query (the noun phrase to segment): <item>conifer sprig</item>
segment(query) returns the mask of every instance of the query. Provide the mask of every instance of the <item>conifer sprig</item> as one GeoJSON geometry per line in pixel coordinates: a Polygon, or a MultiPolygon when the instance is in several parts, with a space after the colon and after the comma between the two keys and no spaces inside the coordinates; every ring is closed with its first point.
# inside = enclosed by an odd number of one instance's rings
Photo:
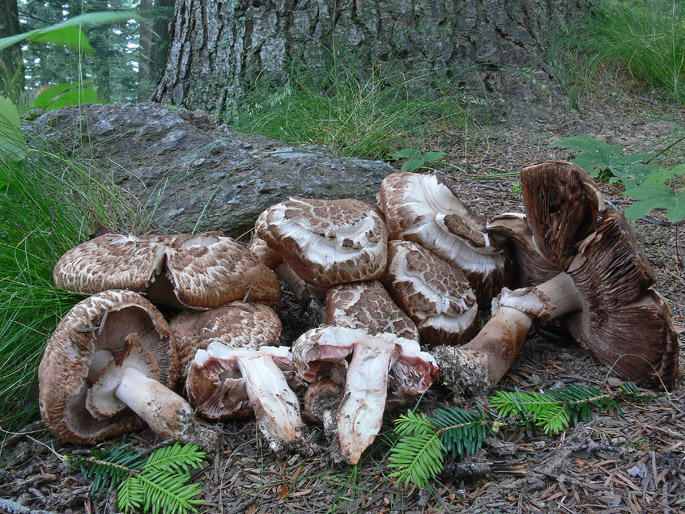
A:
{"type": "Polygon", "coordinates": [[[189,483],[191,470],[201,466],[206,454],[193,445],[175,445],[158,449],[148,457],[125,446],[106,451],[94,452],[93,457],[79,457],[76,461],[85,477],[93,481],[91,496],[98,496],[104,492],[106,487],[108,492],[117,486],[117,503],[120,510],[126,513],[142,508],[143,512],[155,514],[185,514],[189,512],[197,512],[196,506],[204,502],[196,498],[201,489],[199,484],[189,483]],[[90,469],[86,469],[87,464],[91,465],[90,469]]]}
{"type": "Polygon", "coordinates": [[[634,383],[628,381],[615,392],[603,393],[593,387],[572,385],[546,392],[498,391],[491,397],[488,409],[484,411],[478,408],[477,412],[468,412],[458,407],[437,410],[430,417],[411,411],[395,420],[395,434],[400,437],[392,450],[389,459],[389,467],[398,469],[389,475],[405,485],[413,483],[422,488],[442,471],[446,454],[462,457],[472,455],[480,449],[487,434],[496,434],[500,428],[511,426],[528,426],[540,428],[548,435],[557,435],[582,420],[591,420],[593,409],[605,412],[614,410],[622,415],[618,401],[647,401],[665,394],[641,392],[634,383]]]}

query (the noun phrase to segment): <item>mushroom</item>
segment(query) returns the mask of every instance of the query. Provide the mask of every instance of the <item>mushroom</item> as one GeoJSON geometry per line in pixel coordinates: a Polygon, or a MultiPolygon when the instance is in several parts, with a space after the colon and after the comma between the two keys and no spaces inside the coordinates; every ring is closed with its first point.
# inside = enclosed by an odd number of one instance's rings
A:
{"type": "Polygon", "coordinates": [[[59,288],[84,294],[91,294],[110,289],[126,289],[147,294],[150,300],[182,308],[206,310],[249,296],[252,301],[270,304],[280,304],[280,286],[275,275],[250,252],[231,238],[223,237],[219,231],[195,235],[159,236],[142,236],[106,234],[88,241],[66,252],[59,260],[53,272],[54,282],[59,288]]]}
{"type": "Polygon", "coordinates": [[[298,371],[306,380],[319,382],[322,378],[322,370],[328,370],[326,363],[343,363],[348,355],[352,355],[347,368],[344,394],[335,414],[334,407],[323,413],[325,431],[330,435],[334,434],[334,415],[337,422],[337,442],[340,446],[341,457],[350,464],[356,464],[364,451],[374,440],[380,429],[390,385],[395,398],[423,393],[432,383],[438,370],[432,357],[425,352],[421,352],[417,341],[401,338],[388,333],[371,336],[364,330],[333,326],[328,326],[311,330],[302,335],[293,345],[293,363],[298,371]],[[401,381],[409,376],[413,377],[406,385],[401,381]]]}
{"type": "Polygon", "coordinates": [[[506,284],[508,261],[499,241],[487,232],[485,222],[462,203],[447,182],[434,175],[400,172],[387,175],[381,183],[378,199],[378,205],[385,215],[390,239],[412,240],[463,270],[480,301],[488,301],[506,284]]]}
{"type": "Polygon", "coordinates": [[[375,208],[363,202],[355,200],[324,200],[292,197],[288,200],[270,207],[259,216],[255,226],[256,233],[261,238],[290,265],[297,275],[314,288],[323,289],[343,283],[377,279],[384,273],[387,256],[387,231],[381,215],[375,208]]]}
{"type": "Polygon", "coordinates": [[[250,350],[255,350],[262,346],[272,346],[278,344],[281,327],[281,322],[277,314],[269,307],[265,305],[236,301],[212,310],[200,312],[194,311],[183,311],[170,320],[169,327],[173,335],[179,360],[179,366],[182,376],[186,375],[188,365],[195,356],[198,349],[204,349],[212,342],[219,342],[233,348],[242,348],[250,350]]]}
{"type": "Polygon", "coordinates": [[[457,267],[417,244],[410,241],[390,241],[388,247],[388,268],[383,281],[393,299],[410,317],[417,325],[422,343],[431,346],[442,344],[460,344],[472,334],[476,327],[478,305],[473,291],[466,277],[457,267]]]}
{"type": "Polygon", "coordinates": [[[311,294],[305,281],[299,277],[288,263],[283,261],[282,256],[273,249],[262,239],[253,233],[248,249],[255,255],[282,280],[286,283],[298,301],[303,301],[311,298],[311,294]]]}
{"type": "Polygon", "coordinates": [[[123,432],[142,428],[145,421],[158,436],[210,446],[216,441],[216,433],[195,424],[189,403],[171,390],[178,376],[176,355],[167,323],[159,312],[151,303],[132,291],[113,290],[96,294],[76,304],[63,319],[49,340],[39,368],[39,399],[41,415],[47,427],[65,441],[89,444],[123,432]]]}
{"type": "Polygon", "coordinates": [[[377,281],[370,281],[345,284],[333,287],[328,290],[326,298],[326,311],[325,324],[353,328],[363,328],[371,335],[375,335],[388,332],[407,339],[419,340],[419,333],[413,321],[397,306],[381,283],[377,281]]]}
{"type": "Polygon", "coordinates": [[[298,399],[288,384],[286,373],[290,376],[291,383],[298,383],[293,373],[287,373],[292,369],[290,349],[286,347],[263,347],[257,350],[231,348],[218,342],[208,344],[207,350],[199,349],[190,365],[186,386],[191,403],[196,407],[198,413],[210,419],[237,419],[247,417],[253,411],[257,418],[259,428],[273,450],[278,451],[285,446],[294,446],[301,440],[303,424],[300,415],[298,399]]]}
{"type": "MultiPolygon", "coordinates": [[[[537,262],[526,271],[527,279],[548,275],[553,268],[558,273],[543,283],[513,291],[504,289],[493,310],[493,317],[473,340],[459,349],[440,347],[434,354],[443,369],[442,379],[457,393],[480,390],[497,384],[512,363],[534,322],[542,323],[560,317],[574,336],[603,362],[625,377],[645,385],[672,387],[676,379],[678,346],[667,306],[651,287],[654,282],[650,268],[638,250],[622,215],[613,209],[603,209],[602,197],[585,171],[569,162],[551,162],[525,168],[521,173],[521,184],[524,192],[530,235],[519,229],[512,241],[515,260],[537,262]]],[[[499,230],[497,221],[492,224],[492,229],[511,234],[511,216],[506,216],[506,228],[499,230]]]]}

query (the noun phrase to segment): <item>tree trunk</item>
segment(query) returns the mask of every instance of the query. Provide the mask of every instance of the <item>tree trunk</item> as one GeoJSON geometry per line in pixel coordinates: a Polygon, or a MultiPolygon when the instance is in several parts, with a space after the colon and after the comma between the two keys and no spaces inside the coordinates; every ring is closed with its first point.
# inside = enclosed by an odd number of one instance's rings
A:
{"type": "Polygon", "coordinates": [[[308,67],[319,66],[332,55],[354,55],[363,66],[390,61],[404,69],[424,69],[437,70],[454,83],[470,85],[504,94],[521,79],[521,72],[539,74],[539,59],[548,35],[557,33],[580,13],[587,0],[420,0],[373,1],[367,0],[239,0],[231,2],[214,2],[210,0],[177,0],[172,35],[172,43],[166,68],[153,99],[158,101],[216,112],[228,110],[239,95],[248,90],[257,77],[285,80],[289,63],[296,62],[308,67]]]}
{"type": "MultiPolygon", "coordinates": [[[[16,44],[0,52],[0,92],[6,95],[14,101],[17,102],[24,88],[24,78],[22,54],[20,45],[16,44]]],[[[6,37],[18,34],[22,31],[19,24],[17,0],[0,0],[0,37],[6,37]]]]}
{"type": "Polygon", "coordinates": [[[147,101],[152,94],[164,70],[170,41],[168,26],[173,9],[174,0],[141,0],[138,8],[146,18],[140,27],[139,66],[137,96],[139,102],[147,101]]]}

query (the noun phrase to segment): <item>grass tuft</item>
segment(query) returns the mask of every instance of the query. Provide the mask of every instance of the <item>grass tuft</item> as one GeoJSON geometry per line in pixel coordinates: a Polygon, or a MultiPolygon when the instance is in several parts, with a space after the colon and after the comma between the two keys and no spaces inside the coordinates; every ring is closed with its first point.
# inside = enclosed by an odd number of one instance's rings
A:
{"type": "Polygon", "coordinates": [[[665,91],[676,102],[685,102],[685,4],[676,0],[669,1],[625,0],[602,0],[595,7],[587,25],[588,38],[581,38],[581,46],[600,58],[605,63],[611,64],[618,63],[651,87],[665,91]]]}
{"type": "Polygon", "coordinates": [[[47,340],[61,318],[82,297],[55,289],[52,280],[52,271],[55,263],[65,251],[88,238],[98,221],[113,229],[133,228],[131,221],[138,220],[140,226],[146,222],[139,209],[122,197],[111,179],[102,173],[79,164],[46,148],[32,148],[22,163],[5,162],[0,158],[0,426],[5,430],[13,430],[37,416],[37,369],[47,340]]]}
{"type": "Polygon", "coordinates": [[[470,105],[471,97],[459,86],[430,72],[411,74],[395,70],[390,63],[364,68],[355,63],[333,58],[329,64],[319,67],[291,66],[289,78],[284,83],[278,84],[265,80],[258,81],[251,91],[240,99],[227,121],[239,131],[263,135],[290,143],[323,145],[338,155],[375,159],[386,158],[394,151],[409,147],[421,147],[427,137],[439,127],[446,124],[463,127],[471,123],[475,106],[483,111],[483,105],[470,105]]]}

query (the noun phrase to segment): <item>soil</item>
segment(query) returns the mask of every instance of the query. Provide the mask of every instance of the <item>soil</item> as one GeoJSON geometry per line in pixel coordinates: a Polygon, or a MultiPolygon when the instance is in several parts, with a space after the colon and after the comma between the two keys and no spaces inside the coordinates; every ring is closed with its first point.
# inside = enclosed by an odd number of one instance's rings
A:
{"type": "MultiPolygon", "coordinates": [[[[253,421],[224,423],[221,444],[194,478],[203,485],[201,512],[240,513],[425,513],[455,511],[474,513],[604,512],[608,513],[685,512],[685,390],[682,376],[671,394],[643,404],[622,404],[622,412],[594,413],[591,420],[582,421],[556,438],[531,429],[507,429],[488,439],[477,454],[464,460],[448,459],[443,475],[423,489],[401,486],[391,478],[387,458],[391,444],[390,432],[396,412],[387,413],[383,431],[356,468],[333,464],[324,451],[308,456],[293,454],[276,458],[260,437],[253,421]]],[[[516,178],[492,178],[491,174],[518,171],[522,166],[543,160],[574,157],[574,153],[548,145],[564,136],[588,134],[612,144],[625,144],[628,152],[653,151],[685,135],[685,110],[641,95],[607,89],[579,113],[567,110],[562,100],[557,111],[547,111],[542,118],[512,113],[505,122],[480,128],[473,137],[459,133],[440,132],[430,144],[433,151],[449,148],[448,165],[438,170],[452,174],[463,201],[486,217],[505,211],[522,211],[521,198],[514,189],[516,178]]],[[[116,513],[115,492],[100,498],[89,498],[90,485],[77,468],[67,466],[56,454],[90,454],[90,450],[59,442],[38,421],[6,439],[0,448],[0,498],[31,508],[63,513],[79,512],[116,513]]],[[[614,389],[621,381],[564,333],[554,326],[534,333],[499,387],[503,389],[543,390],[565,384],[591,385],[603,391],[614,389]]],[[[671,307],[682,350],[685,326],[685,273],[682,267],[682,233],[679,259],[676,249],[676,228],[646,221],[634,223],[635,235],[658,277],[658,289],[671,307]]],[[[120,437],[101,445],[105,449],[125,442],[146,453],[162,444],[149,430],[120,437]]],[[[417,410],[428,413],[451,402],[447,394],[438,390],[425,394],[417,410]]],[[[619,209],[628,203],[617,188],[602,184],[601,189],[619,209]]],[[[318,314],[286,301],[289,314],[296,319],[304,312],[314,321],[318,314]]],[[[322,448],[327,447],[321,428],[310,427],[311,437],[322,448]]],[[[487,405],[487,398],[471,398],[463,406],[487,405]]],[[[21,512],[5,505],[0,512],[21,512]]],[[[296,324],[290,328],[294,333],[303,329],[296,324]]],[[[676,159],[685,156],[682,146],[676,159]]]]}

